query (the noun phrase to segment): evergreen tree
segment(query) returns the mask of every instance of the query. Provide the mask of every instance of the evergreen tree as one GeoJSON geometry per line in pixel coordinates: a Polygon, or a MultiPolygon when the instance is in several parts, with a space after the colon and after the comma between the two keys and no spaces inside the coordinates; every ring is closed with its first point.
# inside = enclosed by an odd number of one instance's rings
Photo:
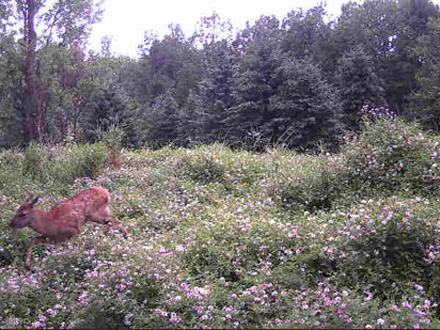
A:
{"type": "MultiPolygon", "coordinates": [[[[282,32],[279,26],[279,21],[274,17],[263,16],[251,27],[248,26],[241,34],[239,42],[235,42],[235,47],[242,53],[235,70],[234,77],[234,89],[235,105],[228,110],[228,115],[226,122],[230,139],[237,141],[241,141],[246,138],[252,132],[259,131],[264,123],[271,119],[272,115],[269,108],[269,100],[277,92],[278,82],[274,77],[274,73],[282,63],[282,53],[280,45],[280,41],[282,37],[282,32]]],[[[266,138],[271,135],[271,132],[262,132],[266,138]]]]}
{"type": "Polygon", "coordinates": [[[419,91],[412,95],[410,116],[419,120],[427,127],[440,132],[440,19],[434,19],[430,22],[428,33],[418,38],[418,45],[413,49],[418,56],[422,67],[417,76],[417,81],[420,87],[419,91]]]}
{"type": "Polygon", "coordinates": [[[307,147],[320,140],[329,140],[340,129],[340,121],[341,106],[338,100],[337,94],[331,85],[324,79],[320,68],[307,59],[303,60],[297,60],[287,59],[277,71],[277,77],[280,83],[276,94],[270,98],[270,108],[271,118],[264,123],[263,130],[271,133],[273,142],[283,143],[292,147],[307,147]]]}
{"type": "Polygon", "coordinates": [[[386,96],[390,107],[400,113],[404,113],[408,105],[411,94],[420,88],[417,83],[416,76],[421,67],[421,63],[417,55],[413,50],[416,45],[417,39],[428,32],[428,23],[431,18],[439,18],[439,13],[438,6],[434,5],[430,0],[402,0],[397,3],[396,12],[396,35],[390,36],[393,40],[393,48],[388,57],[383,63],[379,70],[384,73],[383,78],[386,83],[386,96]]]}
{"type": "Polygon", "coordinates": [[[203,127],[205,120],[204,118],[205,114],[202,107],[201,102],[200,96],[194,91],[190,91],[187,101],[185,106],[179,109],[178,118],[178,138],[179,144],[183,145],[187,145],[200,142],[205,141],[204,131],[204,127],[203,127]]]}
{"type": "Polygon", "coordinates": [[[155,144],[163,145],[171,142],[175,142],[178,136],[179,114],[178,106],[170,91],[158,97],[152,107],[151,112],[151,116],[153,125],[147,139],[155,144]]]}
{"type": "Polygon", "coordinates": [[[100,133],[108,131],[111,127],[119,127],[124,131],[127,140],[123,141],[126,145],[137,146],[139,145],[139,134],[135,131],[136,123],[136,117],[134,113],[130,111],[128,99],[125,97],[123,92],[116,87],[113,87],[106,90],[99,94],[94,95],[87,104],[88,112],[83,115],[81,126],[84,131],[84,141],[97,141],[100,137],[100,133]]]}
{"type": "Polygon", "coordinates": [[[373,60],[365,51],[363,46],[355,46],[353,49],[345,53],[338,62],[336,80],[344,116],[343,120],[346,128],[353,129],[359,129],[360,110],[364,105],[377,106],[386,106],[386,102],[384,92],[383,83],[375,72],[375,68],[373,60]]]}
{"type": "Polygon", "coordinates": [[[307,58],[312,58],[313,62],[319,64],[324,71],[331,71],[333,68],[333,60],[337,54],[334,46],[332,28],[333,22],[327,22],[327,17],[324,5],[320,4],[310,9],[305,12],[301,9],[289,12],[282,22],[282,29],[286,31],[281,42],[283,52],[287,52],[289,56],[298,59],[303,60],[307,58]]]}
{"type": "Polygon", "coordinates": [[[199,84],[201,105],[203,109],[202,124],[204,134],[203,141],[208,142],[212,142],[224,138],[226,133],[226,122],[228,115],[228,109],[234,105],[234,79],[235,51],[232,47],[225,39],[205,46],[204,51],[205,65],[207,69],[205,73],[205,77],[199,84]]]}

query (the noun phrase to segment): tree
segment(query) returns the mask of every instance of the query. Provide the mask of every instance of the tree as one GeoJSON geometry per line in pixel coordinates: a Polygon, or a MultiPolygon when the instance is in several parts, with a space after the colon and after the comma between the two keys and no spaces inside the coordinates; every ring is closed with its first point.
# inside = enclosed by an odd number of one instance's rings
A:
{"type": "Polygon", "coordinates": [[[173,97],[180,108],[184,105],[188,97],[191,89],[197,90],[197,86],[203,71],[203,67],[197,50],[194,46],[192,39],[188,40],[183,33],[179,25],[169,25],[170,33],[164,36],[163,40],[158,40],[156,36],[146,35],[144,44],[140,46],[142,53],[139,62],[139,68],[136,80],[138,81],[137,93],[147,106],[151,106],[157,97],[171,91],[173,97]]]}
{"type": "Polygon", "coordinates": [[[177,103],[169,91],[166,93],[158,97],[152,107],[151,114],[153,125],[148,137],[148,141],[153,141],[159,145],[163,145],[171,142],[175,142],[178,136],[178,127],[179,112],[177,103]]]}
{"type": "MultiPolygon", "coordinates": [[[[274,77],[274,73],[283,61],[282,52],[280,46],[280,41],[282,37],[282,31],[279,26],[279,21],[274,17],[262,16],[252,27],[248,26],[238,37],[238,39],[234,42],[234,46],[240,54],[240,57],[234,71],[234,91],[235,105],[228,109],[228,115],[226,121],[229,136],[231,140],[240,141],[244,139],[252,132],[259,129],[263,123],[271,119],[272,115],[269,108],[270,98],[276,93],[279,83],[274,77]]],[[[270,135],[270,132],[265,132],[264,136],[270,135]]]]}
{"type": "Polygon", "coordinates": [[[62,49],[71,47],[75,49],[83,46],[90,32],[90,26],[97,21],[102,13],[99,8],[99,4],[95,5],[93,0],[75,0],[69,1],[57,0],[49,8],[45,8],[42,2],[35,0],[17,0],[17,11],[22,18],[23,26],[23,61],[24,91],[22,112],[23,132],[23,141],[25,145],[35,139],[42,141],[48,136],[47,119],[48,95],[47,91],[48,87],[44,80],[48,78],[38,74],[37,65],[37,59],[40,54],[44,54],[44,49],[51,46],[57,40],[62,49]],[[45,24],[41,38],[36,35],[36,20],[45,24]],[[42,12],[43,7],[48,10],[42,12]]]}
{"type": "Polygon", "coordinates": [[[430,19],[435,19],[439,17],[439,11],[438,6],[433,4],[430,0],[402,0],[397,3],[395,23],[397,32],[393,37],[393,48],[388,57],[383,63],[379,70],[384,73],[382,77],[386,83],[386,97],[391,108],[403,114],[406,110],[409,104],[411,93],[417,91],[420,87],[417,83],[416,75],[421,68],[421,63],[417,55],[413,50],[416,45],[417,39],[428,33],[428,23],[430,19]]]}
{"type": "Polygon", "coordinates": [[[318,64],[326,71],[333,69],[332,64],[332,60],[336,53],[334,49],[332,29],[333,22],[326,22],[326,13],[324,5],[320,4],[308,10],[304,13],[302,9],[289,12],[282,22],[282,29],[286,31],[281,42],[283,52],[287,52],[292,57],[302,60],[310,57],[314,62],[318,64]]]}
{"type": "Polygon", "coordinates": [[[202,125],[204,132],[204,141],[215,141],[223,138],[226,134],[226,121],[229,114],[228,109],[232,107],[235,103],[234,94],[234,72],[236,61],[236,53],[232,45],[225,40],[221,40],[204,45],[203,54],[206,69],[205,76],[199,83],[201,106],[203,108],[202,125]]]}
{"type": "Polygon", "coordinates": [[[404,0],[400,1],[390,0],[369,0],[359,4],[351,2],[342,6],[342,13],[338,21],[335,33],[335,43],[339,52],[338,59],[356,46],[362,46],[366,55],[371,57],[376,72],[384,82],[385,94],[388,105],[394,111],[404,114],[411,92],[418,89],[415,77],[421,65],[412,50],[417,38],[426,33],[429,19],[438,16],[438,8],[429,0],[404,0]]]}
{"type": "Polygon", "coordinates": [[[22,130],[22,96],[24,95],[23,84],[23,73],[18,66],[23,63],[22,53],[20,52],[20,48],[15,36],[15,32],[12,28],[13,24],[14,6],[12,0],[0,0],[0,147],[6,147],[21,142],[22,130]]]}
{"type": "Polygon", "coordinates": [[[132,144],[137,144],[137,139],[136,134],[132,131],[133,125],[131,124],[137,120],[130,111],[128,99],[124,97],[122,91],[118,90],[118,87],[114,86],[108,89],[103,91],[99,94],[95,94],[87,104],[88,112],[84,115],[83,124],[85,136],[85,140],[95,142],[100,138],[100,133],[108,131],[111,127],[118,127],[125,131],[130,139],[132,144]]]}
{"type": "Polygon", "coordinates": [[[432,19],[430,23],[428,32],[424,35],[419,37],[417,45],[414,50],[418,57],[421,64],[421,68],[416,77],[420,89],[412,95],[411,100],[410,116],[418,119],[427,127],[440,132],[440,19],[432,19]]]}
{"type": "Polygon", "coordinates": [[[25,55],[24,64],[24,100],[23,133],[23,142],[26,144],[35,139],[41,140],[42,137],[46,132],[44,125],[46,119],[41,108],[39,106],[39,96],[37,93],[36,70],[36,54],[37,36],[35,30],[35,17],[37,10],[36,0],[27,0],[24,2],[20,3],[24,21],[24,51],[25,55]]]}
{"type": "Polygon", "coordinates": [[[373,60],[364,49],[362,45],[352,47],[354,48],[347,52],[339,59],[336,74],[336,81],[342,106],[344,116],[343,120],[346,128],[353,129],[359,129],[359,122],[361,118],[360,111],[364,105],[375,106],[386,106],[385,94],[383,86],[384,84],[375,72],[375,68],[373,60]]]}
{"type": "Polygon", "coordinates": [[[190,91],[187,101],[184,107],[180,108],[178,112],[178,124],[177,128],[178,132],[178,138],[179,144],[185,146],[193,143],[202,142],[206,142],[206,134],[204,126],[205,122],[205,116],[204,110],[201,103],[201,99],[199,95],[193,91],[190,91]]]}
{"type": "Polygon", "coordinates": [[[337,133],[340,127],[340,120],[341,108],[336,91],[323,77],[321,70],[310,59],[300,60],[286,59],[276,72],[277,78],[280,82],[276,93],[270,99],[270,109],[271,117],[263,125],[263,131],[272,133],[271,138],[273,142],[281,142],[290,147],[308,147],[320,140],[328,140],[337,133]]]}

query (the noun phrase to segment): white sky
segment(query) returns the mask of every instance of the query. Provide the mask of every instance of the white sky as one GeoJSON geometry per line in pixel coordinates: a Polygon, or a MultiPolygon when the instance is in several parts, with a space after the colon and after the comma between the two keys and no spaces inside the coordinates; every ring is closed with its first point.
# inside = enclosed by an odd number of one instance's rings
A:
{"type": "MultiPolygon", "coordinates": [[[[246,21],[253,21],[263,15],[275,15],[281,19],[291,10],[300,8],[309,9],[322,1],[318,0],[185,0],[105,0],[104,7],[105,11],[102,21],[94,26],[88,47],[97,51],[100,49],[101,39],[104,36],[112,37],[112,50],[117,54],[128,55],[134,57],[138,54],[138,45],[142,43],[145,31],[153,31],[161,37],[168,32],[168,26],[171,22],[180,24],[186,36],[191,35],[201,17],[210,16],[215,10],[223,20],[230,19],[234,27],[239,29],[245,26],[246,21]]],[[[349,0],[327,0],[327,12],[335,17],[340,15],[341,5],[349,0]]]]}

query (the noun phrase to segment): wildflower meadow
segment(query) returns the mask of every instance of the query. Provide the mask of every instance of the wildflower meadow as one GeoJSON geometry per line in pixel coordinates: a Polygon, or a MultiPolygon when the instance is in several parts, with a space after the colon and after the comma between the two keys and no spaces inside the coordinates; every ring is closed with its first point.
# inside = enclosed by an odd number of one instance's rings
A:
{"type": "Polygon", "coordinates": [[[440,328],[440,219],[440,138],[412,123],[408,123],[384,109],[364,109],[363,134],[345,134],[340,152],[307,154],[279,148],[268,148],[260,152],[234,150],[222,144],[184,148],[166,147],[156,151],[146,148],[139,150],[111,149],[104,143],[52,147],[33,144],[26,150],[5,150],[0,153],[0,328],[62,329],[73,328],[356,328],[440,328]],[[111,207],[114,214],[129,228],[130,236],[126,239],[116,230],[105,233],[105,226],[88,222],[82,235],[60,245],[39,245],[33,248],[34,260],[33,272],[24,270],[24,258],[30,238],[36,234],[29,229],[11,230],[10,221],[28,193],[41,196],[38,207],[46,210],[83,189],[97,185],[107,188],[112,194],[111,207]],[[109,161],[109,154],[119,162],[109,161]]]}

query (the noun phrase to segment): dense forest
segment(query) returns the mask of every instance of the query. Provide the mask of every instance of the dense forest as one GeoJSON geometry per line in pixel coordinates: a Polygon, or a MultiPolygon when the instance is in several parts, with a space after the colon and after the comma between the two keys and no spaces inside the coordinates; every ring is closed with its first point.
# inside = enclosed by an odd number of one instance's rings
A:
{"type": "Polygon", "coordinates": [[[0,146],[6,147],[27,145],[34,140],[50,144],[72,141],[80,143],[98,141],[107,131],[120,132],[125,145],[130,147],[159,146],[171,143],[182,146],[219,141],[232,145],[279,145],[295,148],[308,148],[320,142],[333,145],[338,134],[345,130],[359,130],[362,106],[385,107],[402,117],[420,121],[426,129],[440,130],[440,8],[430,0],[366,0],[362,4],[351,2],[344,4],[339,18],[330,19],[323,4],[307,10],[293,10],[280,19],[273,16],[262,16],[237,33],[232,25],[215,14],[201,19],[197,29],[188,37],[177,24],[171,24],[168,35],[161,37],[146,32],[138,59],[112,54],[111,38],[103,38],[100,52],[89,51],[86,46],[92,27],[103,16],[102,4],[90,0],[54,1],[50,6],[41,0],[0,0],[0,146]]]}

